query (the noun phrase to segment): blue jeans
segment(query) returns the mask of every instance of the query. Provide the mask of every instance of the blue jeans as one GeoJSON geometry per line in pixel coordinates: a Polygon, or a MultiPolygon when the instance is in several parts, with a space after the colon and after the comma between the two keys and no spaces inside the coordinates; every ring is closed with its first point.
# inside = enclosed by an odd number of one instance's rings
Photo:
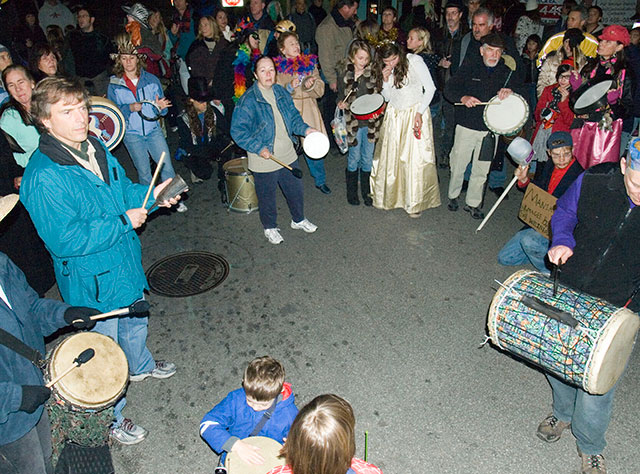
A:
{"type": "Polygon", "coordinates": [[[46,407],[39,421],[27,434],[17,440],[0,447],[0,471],[4,474],[49,474],[54,472],[51,464],[52,448],[51,429],[46,407]]]}
{"type": "Polygon", "coordinates": [[[348,147],[348,156],[347,167],[348,171],[353,172],[358,170],[358,168],[365,172],[371,172],[375,143],[369,141],[367,137],[368,131],[368,127],[360,127],[356,133],[357,145],[348,147]]]}
{"type": "Polygon", "coordinates": [[[308,157],[304,153],[305,160],[308,166],[310,173],[314,180],[316,186],[321,186],[326,184],[326,175],[324,163],[324,159],[312,159],[308,157]]]}
{"type": "MultiPolygon", "coordinates": [[[[99,333],[110,337],[119,344],[126,356],[129,367],[130,374],[134,375],[149,372],[155,368],[155,362],[153,357],[146,345],[148,328],[148,317],[120,317],[98,321],[93,330],[99,333]]],[[[122,411],[126,405],[126,398],[123,396],[114,407],[114,415],[116,419],[116,424],[122,423],[123,418],[122,411]]]]}
{"type": "Polygon", "coordinates": [[[583,454],[592,455],[601,454],[606,445],[605,434],[610,421],[615,390],[615,386],[604,395],[592,395],[579,388],[569,385],[551,375],[546,375],[553,391],[553,415],[559,420],[565,422],[571,422],[571,429],[576,438],[577,446],[583,454]]]}
{"type": "Polygon", "coordinates": [[[149,155],[157,163],[164,151],[165,155],[164,164],[161,173],[161,181],[175,177],[175,172],[172,165],[170,152],[164,136],[160,128],[158,128],[145,136],[126,133],[124,138],[124,142],[138,173],[139,178],[138,183],[146,185],[151,183],[152,176],[149,155]]]}
{"type": "Polygon", "coordinates": [[[549,272],[545,264],[545,259],[549,246],[549,240],[531,228],[527,228],[516,233],[503,247],[498,254],[498,262],[502,265],[511,266],[522,265],[530,262],[538,271],[545,273],[549,272]]]}
{"type": "MultiPolygon", "coordinates": [[[[286,168],[282,168],[272,172],[261,173],[259,172],[253,172],[256,194],[258,199],[260,219],[264,229],[277,228],[277,220],[276,189],[280,187],[286,199],[293,221],[298,222],[304,220],[303,201],[303,187],[302,180],[297,178],[286,168]]],[[[289,165],[293,168],[300,168],[297,160],[289,165]]]]}

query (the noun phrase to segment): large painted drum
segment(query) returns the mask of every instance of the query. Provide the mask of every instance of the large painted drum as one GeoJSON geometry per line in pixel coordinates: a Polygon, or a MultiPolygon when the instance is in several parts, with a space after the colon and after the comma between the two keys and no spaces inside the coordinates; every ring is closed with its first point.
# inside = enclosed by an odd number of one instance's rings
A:
{"type": "Polygon", "coordinates": [[[47,359],[46,380],[52,380],[74,364],[74,359],[86,349],[91,348],[95,351],[94,357],[87,362],[74,369],[58,381],[52,388],[55,397],[70,409],[80,411],[98,411],[115,404],[125,390],[129,377],[127,360],[123,351],[117,343],[109,337],[95,332],[83,332],[65,338],[50,354],[47,359]]]}
{"type": "Polygon", "coordinates": [[[536,365],[565,381],[579,387],[592,394],[604,394],[612,388],[624,370],[632,350],[640,322],[638,315],[625,308],[618,308],[601,299],[558,285],[557,294],[553,297],[553,281],[540,273],[522,270],[507,279],[492,300],[488,318],[488,328],[490,339],[495,345],[536,365]],[[548,316],[555,313],[570,314],[578,323],[575,328],[548,316]],[[539,304],[533,305],[529,302],[533,299],[539,304]],[[530,306],[538,306],[537,311],[530,306]]]}
{"type": "Polygon", "coordinates": [[[126,125],[124,116],[115,103],[105,98],[98,96],[90,96],[89,126],[89,134],[101,140],[110,151],[117,147],[120,142],[123,138],[125,133],[126,125]]]}
{"type": "Polygon", "coordinates": [[[276,467],[285,465],[285,460],[279,454],[282,445],[271,438],[259,436],[244,438],[244,442],[260,448],[260,453],[266,461],[261,465],[254,465],[248,464],[241,460],[238,456],[231,452],[226,456],[225,466],[230,474],[264,474],[276,467]]]}
{"type": "Polygon", "coordinates": [[[248,159],[245,157],[241,157],[226,162],[223,167],[225,173],[228,208],[234,212],[245,213],[250,213],[258,209],[258,199],[255,190],[255,185],[253,176],[251,172],[248,168],[248,159]]]}

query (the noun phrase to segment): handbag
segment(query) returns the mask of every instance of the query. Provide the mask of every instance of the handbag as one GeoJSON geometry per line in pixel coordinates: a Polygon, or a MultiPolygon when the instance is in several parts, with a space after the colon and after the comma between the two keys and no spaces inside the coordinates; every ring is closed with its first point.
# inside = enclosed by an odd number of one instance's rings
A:
{"type": "Polygon", "coordinates": [[[334,139],[339,150],[341,154],[346,154],[348,150],[347,131],[345,115],[343,110],[336,106],[334,118],[331,122],[331,126],[334,139]]]}
{"type": "Polygon", "coordinates": [[[492,161],[495,153],[496,145],[496,138],[493,132],[488,132],[483,138],[478,158],[478,160],[483,162],[492,161]]]}

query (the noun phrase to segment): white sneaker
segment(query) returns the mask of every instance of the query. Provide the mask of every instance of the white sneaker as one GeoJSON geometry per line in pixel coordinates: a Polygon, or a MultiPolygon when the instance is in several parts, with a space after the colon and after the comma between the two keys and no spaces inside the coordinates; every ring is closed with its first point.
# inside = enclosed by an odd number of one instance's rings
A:
{"type": "Polygon", "coordinates": [[[312,233],[316,231],[317,230],[317,226],[313,224],[307,219],[306,218],[301,221],[297,223],[291,221],[291,228],[294,229],[299,229],[303,230],[308,233],[312,233]]]}
{"type": "Polygon", "coordinates": [[[186,212],[188,209],[188,208],[184,203],[180,202],[179,202],[177,206],[176,211],[182,213],[186,212]]]}
{"type": "Polygon", "coordinates": [[[111,438],[125,445],[131,445],[136,444],[144,440],[148,434],[147,430],[135,424],[129,419],[125,418],[120,424],[111,428],[110,435],[111,438]]]}
{"type": "Polygon", "coordinates": [[[278,228],[271,228],[269,229],[264,229],[264,234],[268,241],[273,244],[278,244],[284,241],[284,240],[280,233],[280,229],[278,228]]]}

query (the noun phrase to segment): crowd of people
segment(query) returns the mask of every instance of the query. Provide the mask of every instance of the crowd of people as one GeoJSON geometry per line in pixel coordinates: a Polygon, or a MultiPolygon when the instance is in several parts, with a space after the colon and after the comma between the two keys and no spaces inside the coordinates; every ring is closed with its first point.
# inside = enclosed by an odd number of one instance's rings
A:
{"type": "MultiPolygon", "coordinates": [[[[290,228],[310,233],[318,229],[305,215],[300,163],[304,161],[319,193],[332,194],[324,162],[305,151],[305,136],[343,132],[347,204],[404,210],[412,219],[441,204],[440,178],[448,173],[447,210],[464,209],[472,219],[483,219],[486,192],[504,195],[509,160],[508,145],[516,134],[531,142],[533,161],[515,170],[520,190],[532,183],[559,199],[551,222],[551,239],[528,227],[518,232],[497,254],[502,265],[531,264],[544,275],[562,264],[561,282],[621,306],[638,310],[636,254],[629,249],[640,203],[640,142],[634,138],[640,121],[640,28],[602,24],[603,10],[590,1],[565,0],[558,22],[543,23],[537,1],[447,0],[396,9],[388,5],[364,19],[358,0],[338,0],[327,10],[321,0],[296,0],[289,13],[277,1],[249,0],[246,9],[221,8],[214,0],[174,0],[165,12],[139,2],[121,7],[121,31],[111,37],[98,30],[104,19],[90,6],[46,0],[9,3],[15,27],[2,32],[0,48],[0,143],[3,196],[19,193],[21,202],[4,223],[0,246],[11,257],[0,260],[1,327],[42,353],[44,336],[64,325],[93,326],[88,317],[142,300],[146,286],[137,231],[144,223],[157,197],[175,175],[173,163],[182,159],[194,185],[211,178],[216,165],[221,202],[228,205],[224,163],[243,155],[253,179],[264,236],[273,245],[284,241],[277,222],[276,192],[282,190],[291,215],[290,228]],[[97,138],[88,136],[90,96],[108,97],[124,117],[124,145],[138,173],[137,184],[128,179],[121,164],[97,138]],[[516,126],[503,127],[487,118],[487,104],[506,106],[499,114],[516,119],[516,126]],[[163,159],[160,182],[148,203],[143,197],[152,180],[153,166],[163,159]],[[55,280],[65,304],[42,298],[55,280]],[[177,149],[169,150],[167,135],[178,133],[177,149]],[[34,320],[46,308],[47,319],[34,320]]],[[[247,462],[260,463],[260,455],[242,439],[255,431],[283,442],[288,467],[274,472],[379,473],[376,467],[354,458],[353,412],[346,401],[334,395],[319,396],[298,414],[281,365],[269,357],[251,362],[241,390],[233,392],[202,419],[201,435],[217,453],[236,452],[247,462]],[[321,411],[338,421],[339,429],[322,434],[321,411]],[[262,414],[274,408],[287,414],[262,422],[262,414]],[[327,437],[320,452],[308,437],[327,437]]],[[[0,344],[0,451],[15,472],[46,473],[50,452],[44,403],[51,396],[33,367],[24,371],[25,360],[0,344]]],[[[603,453],[615,388],[600,397],[548,376],[553,392],[553,413],[538,426],[538,437],[552,443],[569,427],[576,438],[584,473],[606,473],[603,453]]],[[[122,317],[99,322],[94,329],[115,339],[125,352],[132,381],[173,376],[176,364],[154,359],[146,345],[148,321],[143,317],[122,317]]],[[[123,416],[125,396],[115,403],[111,437],[124,445],[144,440],[147,431],[123,416]]],[[[177,195],[156,205],[188,211],[177,195]]]]}

